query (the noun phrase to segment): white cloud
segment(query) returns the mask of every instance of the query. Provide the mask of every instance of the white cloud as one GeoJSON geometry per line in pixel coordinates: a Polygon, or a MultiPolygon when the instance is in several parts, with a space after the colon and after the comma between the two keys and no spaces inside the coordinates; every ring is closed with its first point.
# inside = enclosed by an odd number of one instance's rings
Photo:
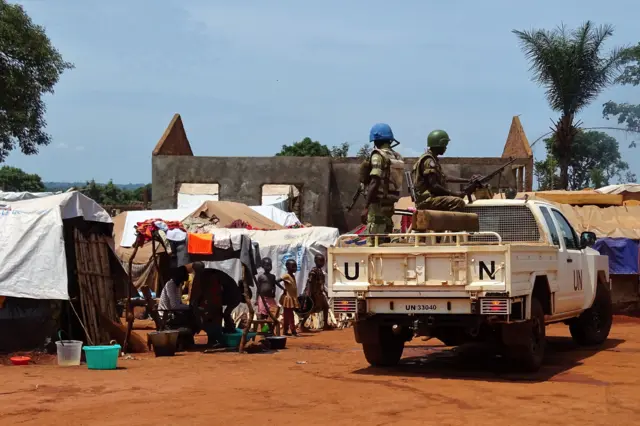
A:
{"type": "Polygon", "coordinates": [[[75,149],[77,151],[84,151],[85,147],[84,149],[84,146],[76,146],[75,149]]]}
{"type": "Polygon", "coordinates": [[[63,143],[58,143],[54,145],[55,148],[62,149],[67,149],[69,146],[67,144],[63,143]]]}

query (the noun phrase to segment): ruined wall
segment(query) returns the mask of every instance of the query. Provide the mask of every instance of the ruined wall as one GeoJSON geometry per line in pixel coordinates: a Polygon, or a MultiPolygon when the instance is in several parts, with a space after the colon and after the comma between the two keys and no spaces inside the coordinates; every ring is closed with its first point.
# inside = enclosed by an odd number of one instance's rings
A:
{"type": "Polygon", "coordinates": [[[295,185],[301,190],[301,221],[326,226],[328,222],[330,159],[321,157],[204,157],[178,156],[165,156],[159,155],[152,157],[152,196],[154,209],[168,209],[177,207],[177,191],[181,183],[217,183],[219,187],[219,200],[239,202],[249,205],[261,205],[262,184],[288,184],[295,185]]]}
{"type": "MultiPolygon", "coordinates": [[[[220,185],[219,200],[242,202],[249,205],[259,205],[261,201],[261,192],[263,184],[295,184],[301,191],[301,220],[320,226],[333,226],[345,231],[352,229],[360,223],[359,215],[364,205],[362,197],[348,214],[345,209],[350,203],[358,185],[360,160],[355,158],[335,159],[324,157],[202,157],[157,155],[152,157],[152,180],[153,208],[158,209],[175,208],[177,204],[177,191],[181,183],[216,183],[220,185]]],[[[451,158],[443,157],[442,162],[444,171],[449,175],[469,178],[475,174],[487,175],[502,165],[506,160],[499,158],[451,158]]],[[[509,168],[502,173],[500,184],[502,188],[515,187],[516,183],[514,173],[509,168]]],[[[416,158],[406,158],[406,169],[410,171],[416,158]]],[[[514,164],[526,163],[528,159],[521,159],[514,164]]],[[[403,190],[403,197],[408,195],[406,186],[403,190]]],[[[498,186],[498,177],[491,184],[498,186]]]]}

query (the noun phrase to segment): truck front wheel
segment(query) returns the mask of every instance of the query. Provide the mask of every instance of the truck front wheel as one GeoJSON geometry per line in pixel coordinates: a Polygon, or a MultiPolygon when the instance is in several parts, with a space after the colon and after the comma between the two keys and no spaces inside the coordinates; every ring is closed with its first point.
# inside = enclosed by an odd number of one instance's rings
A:
{"type": "Polygon", "coordinates": [[[570,323],[570,332],[574,341],[580,345],[598,345],[603,343],[608,337],[612,324],[613,316],[613,312],[611,296],[609,289],[600,282],[597,287],[597,291],[595,299],[592,306],[586,310],[577,318],[570,323]]]}
{"type": "Polygon", "coordinates": [[[397,365],[403,353],[405,341],[403,337],[392,332],[391,327],[379,327],[379,338],[377,342],[367,342],[363,343],[363,351],[366,359],[372,367],[388,367],[397,365]]]}

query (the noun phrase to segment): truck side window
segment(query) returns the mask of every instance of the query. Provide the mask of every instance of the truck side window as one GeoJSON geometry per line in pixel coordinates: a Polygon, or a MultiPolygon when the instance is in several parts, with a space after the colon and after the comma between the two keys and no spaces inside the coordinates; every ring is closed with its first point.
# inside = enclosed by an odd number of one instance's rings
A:
{"type": "Polygon", "coordinates": [[[546,207],[541,207],[541,210],[546,223],[551,235],[553,244],[556,246],[560,246],[560,242],[558,233],[552,218],[549,211],[546,207]]]}
{"type": "Polygon", "coordinates": [[[558,210],[553,210],[553,214],[561,229],[562,234],[564,239],[566,248],[574,250],[580,250],[580,247],[578,241],[576,241],[576,235],[571,226],[562,214],[558,210]]]}

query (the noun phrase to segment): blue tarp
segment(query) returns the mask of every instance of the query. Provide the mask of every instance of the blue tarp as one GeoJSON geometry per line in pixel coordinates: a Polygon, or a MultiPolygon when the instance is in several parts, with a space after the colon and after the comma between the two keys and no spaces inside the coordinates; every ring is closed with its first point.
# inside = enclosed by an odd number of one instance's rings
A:
{"type": "Polygon", "coordinates": [[[593,248],[600,252],[600,254],[609,256],[609,266],[611,274],[636,274],[640,273],[639,241],[625,238],[603,238],[597,240],[593,248]]]}

